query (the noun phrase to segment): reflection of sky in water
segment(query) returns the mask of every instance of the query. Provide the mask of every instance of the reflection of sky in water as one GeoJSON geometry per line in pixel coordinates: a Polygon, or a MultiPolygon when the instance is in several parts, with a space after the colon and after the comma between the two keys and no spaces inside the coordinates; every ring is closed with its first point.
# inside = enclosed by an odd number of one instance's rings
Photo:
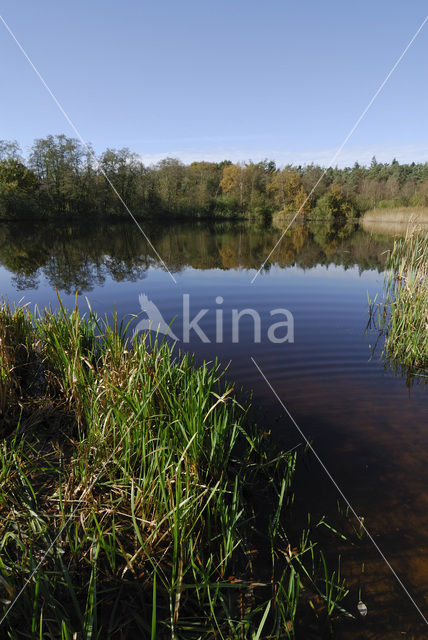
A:
{"type": "MultiPolygon", "coordinates": [[[[196,352],[197,360],[218,358],[224,363],[230,362],[228,376],[247,389],[254,389],[254,411],[265,428],[272,428],[276,439],[287,445],[299,441],[294,429],[249,359],[254,357],[307,436],[313,439],[315,447],[341,487],[411,591],[422,608],[428,607],[428,541],[425,533],[428,529],[428,468],[425,461],[428,442],[426,388],[418,384],[408,390],[403,379],[391,376],[370,352],[376,336],[363,334],[367,323],[367,292],[372,298],[382,290],[383,275],[377,270],[363,270],[357,261],[354,267],[316,265],[306,269],[292,265],[286,268],[274,266],[249,284],[256,270],[239,267],[231,269],[183,267],[176,275],[177,286],[164,271],[151,267],[135,280],[116,281],[106,272],[102,286],[96,282],[88,295],[93,309],[102,314],[111,312],[114,304],[120,316],[139,313],[138,295],[144,293],[155,303],[168,323],[176,317],[171,327],[178,336],[182,336],[182,294],[190,294],[191,319],[202,307],[210,310],[199,324],[212,343],[204,344],[193,334],[190,344],[181,346],[196,352]],[[295,324],[295,344],[271,344],[265,337],[271,320],[269,310],[284,306],[293,313],[295,324]],[[252,320],[241,320],[239,344],[231,344],[231,309],[255,308],[262,320],[262,343],[254,345],[252,320]],[[223,344],[215,344],[215,309],[223,309],[223,344]],[[215,296],[223,296],[224,304],[216,305],[215,296]]],[[[366,561],[366,573],[363,582],[365,597],[373,624],[383,628],[384,635],[367,637],[389,637],[387,629],[403,631],[416,627],[416,612],[411,609],[383,563],[368,543],[360,550],[343,548],[345,572],[358,580],[360,561],[366,561]]],[[[297,510],[300,505],[320,516],[327,514],[333,521],[337,513],[335,491],[312,462],[310,476],[302,464],[298,472],[297,510]]],[[[38,273],[38,288],[16,291],[11,272],[0,267],[0,292],[12,301],[22,298],[32,306],[57,305],[56,294],[43,272],[38,273]]],[[[75,296],[61,293],[65,306],[73,306],[75,296]]],[[[84,293],[77,298],[82,309],[86,307],[84,293]]]]}

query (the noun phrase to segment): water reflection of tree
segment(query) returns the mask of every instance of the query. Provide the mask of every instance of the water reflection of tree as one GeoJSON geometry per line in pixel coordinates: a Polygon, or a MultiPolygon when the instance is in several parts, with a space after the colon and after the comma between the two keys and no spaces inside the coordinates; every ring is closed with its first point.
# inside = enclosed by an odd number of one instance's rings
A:
{"type": "MultiPolygon", "coordinates": [[[[0,227],[0,263],[14,274],[14,281],[16,288],[36,288],[42,274],[50,284],[65,292],[88,291],[95,286],[104,284],[108,277],[116,281],[135,281],[144,277],[150,266],[159,266],[159,259],[133,224],[104,224],[97,228],[82,225],[53,227],[46,225],[14,225],[2,223],[0,227]]],[[[153,227],[146,230],[153,244],[171,271],[178,271],[188,266],[198,269],[231,269],[235,268],[258,269],[282,233],[279,229],[259,225],[223,223],[215,226],[179,224],[173,226],[153,227]]],[[[346,268],[357,266],[361,269],[383,269],[385,250],[391,246],[391,240],[386,236],[373,236],[351,222],[341,226],[316,222],[303,225],[296,225],[289,230],[271,256],[267,269],[274,263],[282,267],[296,265],[304,269],[320,265],[341,265],[346,268]]]]}

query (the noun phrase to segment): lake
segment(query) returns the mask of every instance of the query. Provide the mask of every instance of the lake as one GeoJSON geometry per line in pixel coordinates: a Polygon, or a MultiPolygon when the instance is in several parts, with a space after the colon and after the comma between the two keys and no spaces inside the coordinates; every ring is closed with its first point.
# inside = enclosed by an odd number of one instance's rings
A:
{"type": "MultiPolygon", "coordinates": [[[[350,525],[338,509],[338,492],[312,455],[305,454],[301,436],[256,367],[254,359],[324,463],[426,616],[428,607],[428,543],[427,386],[393,372],[381,362],[381,344],[373,351],[377,333],[367,331],[369,297],[381,296],[386,252],[394,240],[388,230],[372,232],[353,223],[338,228],[317,222],[293,225],[253,283],[253,278],[281,235],[281,230],[243,223],[143,225],[147,235],[176,281],[172,278],[134,224],[94,223],[52,226],[40,224],[0,225],[0,294],[11,301],[23,300],[31,305],[58,307],[57,289],[66,307],[73,306],[76,294],[79,308],[86,309],[86,296],[97,313],[110,315],[115,305],[120,318],[140,314],[133,325],[147,317],[141,313],[141,299],[150,311],[154,305],[179,340],[176,346],[196,353],[196,361],[220,359],[240,394],[253,390],[253,416],[264,431],[272,430],[272,439],[283,447],[298,446],[302,454],[296,477],[296,517],[309,511],[314,520],[325,515],[329,523],[349,531],[350,525]],[[197,331],[185,320],[188,312],[190,321],[202,312],[197,331]],[[273,331],[273,323],[284,323],[273,331]]],[[[352,604],[355,608],[359,588],[370,611],[358,638],[422,637],[427,627],[369,540],[356,538],[351,542],[337,538],[337,548],[343,556],[342,567],[353,588],[352,604]]],[[[355,631],[343,629],[341,637],[355,637],[355,631]]]]}

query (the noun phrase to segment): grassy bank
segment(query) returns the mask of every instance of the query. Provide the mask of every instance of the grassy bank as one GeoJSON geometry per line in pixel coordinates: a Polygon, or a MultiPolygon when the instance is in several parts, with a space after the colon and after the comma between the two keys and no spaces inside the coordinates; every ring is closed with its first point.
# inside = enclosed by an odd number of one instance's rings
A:
{"type": "Polygon", "coordinates": [[[91,314],[81,318],[77,309],[33,316],[24,308],[10,309],[5,303],[0,309],[0,415],[2,431],[0,485],[0,551],[1,637],[20,638],[159,638],[287,638],[314,624],[327,637],[346,591],[338,569],[330,573],[324,555],[315,544],[317,524],[288,535],[295,453],[267,453],[267,435],[249,427],[247,412],[238,404],[217,365],[195,368],[189,356],[176,353],[166,344],[149,344],[147,336],[126,340],[126,328],[115,320],[112,326],[91,314]]]}
{"type": "Polygon", "coordinates": [[[428,234],[423,232],[414,225],[408,227],[405,237],[396,240],[388,260],[384,291],[384,300],[378,308],[377,317],[378,325],[385,337],[384,353],[391,364],[405,370],[411,375],[428,376],[428,234]]]}

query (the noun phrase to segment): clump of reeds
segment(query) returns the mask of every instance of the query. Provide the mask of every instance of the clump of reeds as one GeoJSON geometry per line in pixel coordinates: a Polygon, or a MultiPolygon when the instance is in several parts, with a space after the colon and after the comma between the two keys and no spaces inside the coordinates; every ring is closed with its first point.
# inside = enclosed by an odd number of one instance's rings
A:
{"type": "Polygon", "coordinates": [[[296,626],[307,613],[312,596],[325,604],[315,612],[318,619],[330,619],[347,593],[339,572],[329,573],[324,559],[306,533],[292,541],[283,528],[295,463],[295,452],[268,457],[262,436],[246,427],[246,411],[238,404],[217,365],[194,367],[191,356],[176,353],[168,344],[148,343],[148,336],[126,339],[128,327],[114,320],[113,326],[91,314],[83,318],[77,310],[46,311],[34,317],[26,311],[3,306],[0,312],[0,330],[7,402],[21,406],[16,426],[11,434],[9,421],[0,449],[0,556],[1,638],[102,638],[223,638],[250,639],[294,637],[296,626]],[[9,380],[19,351],[20,367],[38,358],[37,387],[39,398],[22,393],[12,397],[9,380]],[[269,563],[258,569],[254,541],[263,529],[269,563]],[[257,521],[254,496],[261,491],[262,503],[271,505],[271,514],[257,521]]]}
{"type": "Polygon", "coordinates": [[[384,299],[378,315],[380,326],[385,336],[384,352],[391,363],[399,365],[409,372],[426,375],[428,370],[428,234],[420,232],[415,224],[411,224],[408,229],[405,237],[395,240],[393,249],[387,262],[387,272],[385,282],[384,299]]]}
{"type": "Polygon", "coordinates": [[[16,306],[12,309],[8,303],[4,302],[0,305],[0,414],[4,414],[12,397],[18,398],[22,393],[22,384],[28,377],[30,361],[29,352],[31,348],[31,334],[28,321],[28,312],[25,306],[16,306]]]}

